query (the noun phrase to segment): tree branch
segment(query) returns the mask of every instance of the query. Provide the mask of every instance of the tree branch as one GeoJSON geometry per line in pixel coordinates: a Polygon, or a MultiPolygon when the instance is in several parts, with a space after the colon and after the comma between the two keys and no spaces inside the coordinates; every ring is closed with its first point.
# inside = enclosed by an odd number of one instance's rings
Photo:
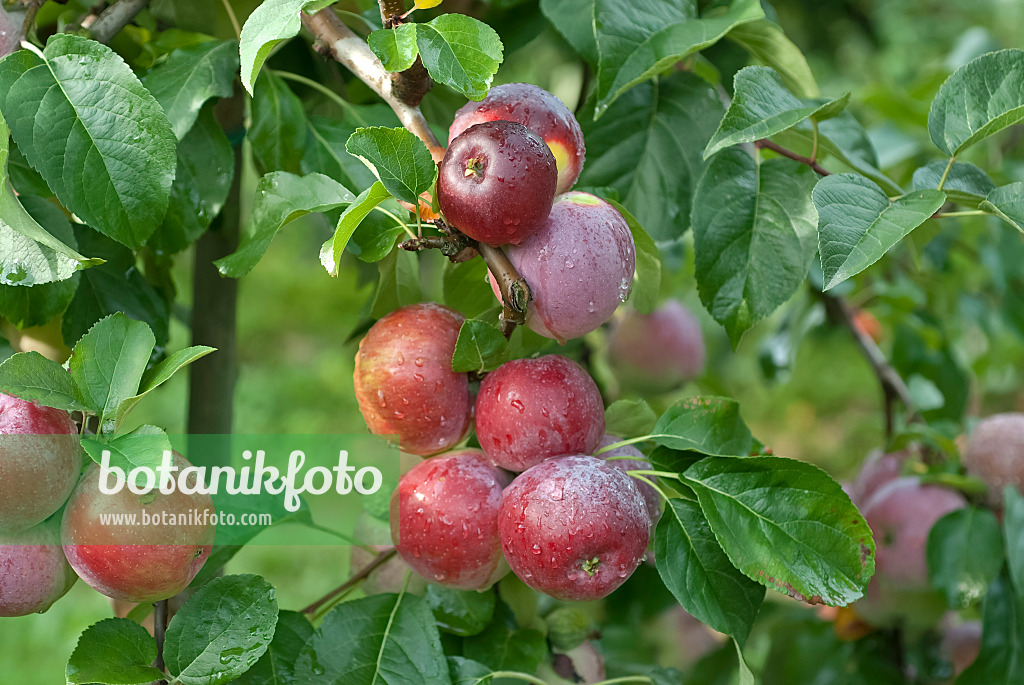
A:
{"type": "MultiPolygon", "coordinates": [[[[154,603],[154,636],[157,648],[157,658],[153,665],[156,668],[163,671],[165,668],[163,653],[166,631],[169,617],[169,604],[167,599],[154,603]]],[[[165,681],[158,681],[161,683],[167,682],[165,681]]]]}
{"type": "Polygon", "coordinates": [[[435,162],[440,162],[444,155],[445,150],[430,128],[418,107],[402,100],[395,91],[391,73],[386,70],[365,42],[345,25],[331,9],[327,8],[312,15],[302,13],[301,19],[304,25],[313,35],[323,51],[345,66],[380,96],[395,112],[403,126],[425,142],[435,162]]]}
{"type": "Polygon", "coordinates": [[[107,43],[139,13],[148,5],[149,0],[119,0],[117,3],[104,10],[90,26],[88,30],[90,37],[102,43],[107,43]]]}
{"type": "Polygon", "coordinates": [[[504,252],[499,248],[492,247],[482,243],[478,243],[477,248],[496,282],[502,295],[503,310],[500,319],[502,332],[506,338],[510,337],[516,325],[521,325],[525,323],[527,307],[532,298],[532,294],[526,281],[521,277],[504,252]]]}
{"type": "Polygon", "coordinates": [[[767,139],[763,139],[755,142],[755,146],[760,149],[770,149],[778,154],[811,167],[815,172],[824,177],[832,173],[810,158],[800,155],[790,150],[767,139]]]}
{"type": "Polygon", "coordinates": [[[373,561],[344,583],[328,593],[318,600],[301,611],[305,614],[313,614],[321,607],[342,593],[350,589],[367,578],[371,573],[394,557],[398,553],[393,549],[379,553],[373,561]]]}
{"type": "MultiPolygon", "coordinates": [[[[421,59],[417,57],[412,66],[404,71],[391,74],[393,92],[400,101],[411,106],[418,106],[422,100],[432,87],[433,83],[421,59]]],[[[382,24],[385,29],[394,28],[402,24],[407,15],[404,0],[379,0],[382,24]]]]}

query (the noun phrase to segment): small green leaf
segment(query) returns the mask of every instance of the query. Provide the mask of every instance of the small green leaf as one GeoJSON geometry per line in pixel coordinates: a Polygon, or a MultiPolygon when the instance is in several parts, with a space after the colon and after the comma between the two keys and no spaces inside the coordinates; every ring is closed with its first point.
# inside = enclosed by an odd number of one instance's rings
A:
{"type": "Polygon", "coordinates": [[[653,440],[659,444],[677,450],[692,450],[703,454],[721,456],[745,456],[750,454],[753,444],[753,436],[739,414],[739,404],[733,399],[721,397],[694,397],[682,400],[671,406],[658,420],[654,428],[653,440]]]}
{"type": "Polygon", "coordinates": [[[325,212],[353,202],[356,198],[338,182],[320,174],[299,176],[286,172],[273,172],[262,177],[256,185],[256,197],[249,223],[236,252],[214,262],[221,274],[234,278],[239,278],[250,272],[263,257],[276,234],[287,224],[312,212],[325,212]]]}
{"type": "Polygon", "coordinates": [[[1002,567],[1004,547],[999,522],[991,511],[968,507],[948,513],[933,525],[928,535],[926,550],[927,563],[933,585],[945,592],[949,606],[955,609],[964,609],[981,600],[985,595],[989,586],[998,576],[1002,567]]]}
{"type": "Polygon", "coordinates": [[[371,309],[371,316],[379,319],[397,308],[419,302],[422,298],[419,276],[419,263],[414,252],[397,249],[378,262],[379,278],[378,288],[371,309]]]}
{"type": "Polygon", "coordinates": [[[866,522],[840,486],[819,468],[796,460],[774,457],[752,457],[746,458],[708,457],[697,462],[684,473],[684,482],[694,490],[711,527],[732,563],[751,579],[799,600],[843,606],[861,597],[874,570],[874,542],[866,522]]]}
{"type": "Polygon", "coordinates": [[[636,437],[652,433],[658,417],[648,403],[642,399],[621,399],[614,402],[606,408],[605,413],[606,432],[615,435],[627,437],[636,437]]]}
{"type": "Polygon", "coordinates": [[[608,199],[609,204],[615,207],[627,222],[633,238],[636,252],[636,263],[630,300],[634,307],[642,313],[651,313],[656,309],[660,293],[662,267],[660,253],[655,243],[632,214],[624,206],[613,200],[608,199]]]}
{"type": "Polygon", "coordinates": [[[760,19],[734,26],[727,35],[728,39],[738,43],[763,64],[774,69],[781,77],[787,88],[797,96],[803,98],[818,98],[820,94],[818,86],[802,52],[786,35],[781,26],[769,19],[760,19]]]}
{"type": "Polygon", "coordinates": [[[1007,185],[998,187],[991,191],[979,205],[979,209],[993,213],[1019,230],[1024,232],[1024,182],[1016,182],[1007,185]]]}
{"type": "Polygon", "coordinates": [[[157,646],[152,636],[138,624],[126,618],[111,618],[100,621],[88,628],[79,638],[78,643],[67,664],[65,675],[68,685],[89,685],[102,682],[107,685],[144,685],[161,679],[165,674],[152,666],[157,656],[157,646]]]}
{"type": "Polygon", "coordinates": [[[253,86],[262,66],[274,47],[283,40],[289,39],[297,35],[301,27],[300,11],[314,12],[330,4],[322,0],[266,0],[249,15],[242,29],[239,46],[242,84],[252,96],[253,86]]]}
{"type": "Polygon", "coordinates": [[[945,201],[945,194],[937,190],[919,190],[891,202],[883,190],[870,180],[856,174],[834,174],[821,179],[814,188],[813,195],[814,204],[818,211],[819,250],[824,278],[824,289],[828,290],[877,262],[887,251],[939,209],[945,201]]]}
{"type": "Polygon", "coordinates": [[[140,393],[124,400],[118,405],[115,419],[116,425],[120,426],[131,411],[147,394],[167,381],[183,368],[197,360],[215,351],[215,348],[200,345],[190,347],[174,352],[144,374],[140,386],[140,393]]]}
{"type": "Polygon", "coordinates": [[[1006,556],[1010,577],[1019,595],[1024,596],[1024,498],[1018,490],[1011,486],[1007,486],[1004,491],[1004,527],[1006,556]]]}
{"type": "Polygon", "coordinates": [[[468,319],[462,325],[453,355],[452,368],[454,372],[486,372],[494,370],[509,359],[508,341],[497,327],[487,322],[475,319],[468,319]]]}
{"type": "Polygon", "coordinates": [[[58,363],[46,358],[37,352],[15,353],[0,363],[0,391],[27,401],[36,401],[43,405],[67,411],[86,411],[87,407],[78,399],[71,375],[58,363]]]}
{"type": "Polygon", "coordinates": [[[254,158],[262,172],[285,171],[297,174],[301,169],[301,162],[304,156],[307,133],[307,121],[303,104],[284,80],[272,72],[268,72],[257,82],[252,103],[252,124],[247,133],[247,137],[251,144],[254,158]]]}
{"type": "Polygon", "coordinates": [[[337,277],[342,255],[354,233],[365,218],[377,205],[391,197],[391,195],[380,181],[376,181],[368,188],[358,195],[340,216],[334,235],[324,243],[320,251],[320,262],[331,276],[337,277]]]}
{"type": "Polygon", "coordinates": [[[475,661],[461,657],[447,657],[451,678],[453,685],[491,685],[492,679],[488,677],[492,672],[492,669],[485,665],[475,661]]]}
{"type": "Polygon", "coordinates": [[[164,657],[168,671],[181,685],[219,685],[235,679],[251,668],[266,652],[274,637],[279,611],[274,588],[261,577],[253,575],[233,575],[214,579],[198,590],[172,618],[167,628],[164,657]]]}
{"type": "Polygon", "coordinates": [[[482,259],[472,259],[464,262],[446,262],[442,279],[444,302],[448,306],[459,311],[468,318],[479,317],[495,306],[495,299],[488,280],[488,268],[482,259]]]}
{"type": "Polygon", "coordinates": [[[959,68],[942,84],[929,110],[928,129],[932,140],[938,148],[951,157],[959,155],[964,149],[989,136],[1024,119],[1024,50],[1009,49],[984,54],[959,68]]]}
{"type": "Polygon", "coordinates": [[[442,14],[429,22],[416,25],[416,39],[421,59],[431,77],[437,82],[456,90],[472,100],[482,100],[486,95],[496,72],[503,59],[503,46],[498,34],[488,25],[474,18],[461,14],[442,14]]]}
{"type": "Polygon", "coordinates": [[[404,23],[393,29],[383,29],[371,32],[367,39],[367,43],[381,62],[385,69],[391,72],[401,72],[410,68],[418,57],[417,36],[417,23],[404,23]]]}
{"type": "Polygon", "coordinates": [[[129,433],[113,437],[105,436],[88,436],[81,439],[84,450],[95,463],[102,464],[104,451],[110,451],[110,464],[121,469],[127,474],[137,467],[143,467],[155,470],[162,464],[164,451],[173,450],[170,440],[163,430],[155,426],[145,425],[129,433]]]}
{"type": "Polygon", "coordinates": [[[849,99],[849,93],[833,100],[801,100],[792,94],[776,71],[768,67],[750,66],[740,70],[734,77],[734,93],[732,101],[718,129],[704,150],[704,159],[708,158],[718,151],[733,145],[768,138],[788,129],[808,118],[817,121],[836,116],[845,106],[849,99]]]}
{"type": "Polygon", "coordinates": [[[303,614],[293,611],[281,611],[273,639],[267,651],[254,666],[234,682],[238,685],[293,685],[295,663],[301,651],[314,632],[314,628],[303,614]]]}
{"type": "Polygon", "coordinates": [[[745,641],[756,618],[765,595],[765,588],[747,577],[734,567],[718,542],[698,504],[694,502],[680,499],[668,499],[665,512],[657,526],[654,543],[654,554],[662,580],[683,607],[696,618],[710,627],[735,638],[740,645],[745,641]]]}
{"type": "Polygon", "coordinates": [[[547,654],[547,644],[543,633],[535,629],[517,627],[512,612],[504,605],[499,605],[496,609],[494,618],[484,631],[474,636],[466,638],[463,643],[463,655],[467,658],[486,665],[495,670],[507,670],[530,673],[534,673],[547,654]]]}
{"type": "Polygon", "coordinates": [[[124,313],[116,313],[98,321],[75,346],[69,364],[70,374],[75,383],[78,399],[91,410],[105,417],[112,416],[121,402],[137,394],[145,370],[156,342],[153,333],[145,323],[129,319],[124,313]]]}
{"type": "Polygon", "coordinates": [[[491,621],[494,614],[496,601],[494,592],[463,591],[431,584],[427,586],[424,600],[431,609],[441,630],[463,637],[475,635],[483,631],[491,621]]]}
{"type": "MultiPolygon", "coordinates": [[[[951,168],[942,189],[949,201],[970,207],[976,208],[996,186],[987,173],[974,164],[956,161],[951,168]]],[[[948,164],[947,160],[937,160],[915,170],[912,182],[915,190],[936,189],[948,164]]]]}
{"type": "Polygon", "coordinates": [[[412,204],[416,204],[420,194],[430,189],[437,174],[437,167],[424,143],[406,128],[369,127],[357,129],[349,139],[346,148],[349,153],[358,157],[374,170],[386,189],[394,196],[412,204]]]}

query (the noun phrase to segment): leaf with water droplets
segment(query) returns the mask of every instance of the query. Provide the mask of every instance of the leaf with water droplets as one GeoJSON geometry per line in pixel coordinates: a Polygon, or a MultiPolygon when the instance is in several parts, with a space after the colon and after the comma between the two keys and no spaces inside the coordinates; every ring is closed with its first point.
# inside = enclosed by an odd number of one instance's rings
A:
{"type": "Polygon", "coordinates": [[[234,685],[291,685],[295,682],[294,677],[295,663],[301,650],[314,632],[314,628],[302,613],[291,611],[281,611],[274,638],[268,650],[254,666],[237,680],[234,685]]]}
{"type": "Polygon", "coordinates": [[[66,682],[70,685],[83,685],[95,683],[105,683],[113,685],[143,685],[160,679],[164,673],[151,666],[157,655],[156,643],[143,627],[133,621],[123,618],[111,618],[96,623],[83,632],[66,668],[66,682]]]}
{"type": "Polygon", "coordinates": [[[485,372],[494,370],[509,359],[508,342],[497,327],[482,320],[468,319],[462,325],[453,355],[452,370],[458,372],[485,372]]]}
{"type": "Polygon", "coordinates": [[[213,580],[198,590],[172,619],[167,629],[164,656],[168,671],[181,685],[219,685],[235,679],[250,669],[267,651],[275,635],[279,611],[274,589],[265,579],[254,575],[233,575],[213,580]]]}

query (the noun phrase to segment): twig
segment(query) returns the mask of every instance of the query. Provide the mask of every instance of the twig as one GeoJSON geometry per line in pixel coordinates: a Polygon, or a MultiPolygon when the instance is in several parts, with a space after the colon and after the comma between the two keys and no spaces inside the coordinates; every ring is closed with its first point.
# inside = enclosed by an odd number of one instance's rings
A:
{"type": "Polygon", "coordinates": [[[104,10],[90,26],[88,30],[91,37],[101,43],[107,43],[139,13],[148,5],[149,0],[119,0],[117,3],[104,10]]]}
{"type": "Polygon", "coordinates": [[[762,139],[754,143],[757,148],[772,150],[778,154],[798,162],[805,164],[810,167],[818,174],[824,176],[832,174],[811,158],[800,155],[790,150],[767,139],[762,139]]]}
{"type": "Polygon", "coordinates": [[[320,607],[329,602],[338,595],[350,589],[367,578],[372,572],[387,562],[397,554],[393,548],[392,550],[381,552],[373,561],[344,583],[302,610],[304,614],[314,614],[320,607]]]}
{"type": "Polygon", "coordinates": [[[163,651],[168,621],[169,605],[168,600],[162,600],[154,604],[154,637],[156,642],[157,652],[157,658],[153,665],[159,670],[163,671],[165,667],[163,651]]]}
{"type": "Polygon", "coordinates": [[[477,247],[489,270],[496,282],[502,295],[503,310],[500,319],[501,329],[506,338],[510,337],[516,325],[525,324],[527,307],[532,298],[532,293],[526,281],[521,277],[504,252],[499,248],[479,243],[477,247]]]}
{"type": "MultiPolygon", "coordinates": [[[[25,15],[19,35],[18,41],[14,44],[15,46],[22,41],[27,39],[29,33],[34,25],[36,15],[41,6],[44,4],[45,0],[32,0],[25,8],[25,15]]],[[[3,8],[0,8],[1,13],[3,8]]]]}

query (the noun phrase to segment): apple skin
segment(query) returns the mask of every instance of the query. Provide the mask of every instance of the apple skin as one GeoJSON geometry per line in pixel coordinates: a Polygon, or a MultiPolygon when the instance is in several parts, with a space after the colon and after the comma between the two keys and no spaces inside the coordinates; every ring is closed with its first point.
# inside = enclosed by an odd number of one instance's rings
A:
{"type": "MultiPolygon", "coordinates": [[[[636,258],[635,245],[627,222],[613,206],[591,194],[573,191],[557,197],[546,221],[537,233],[519,245],[506,247],[507,256],[530,287],[533,298],[527,309],[527,325],[538,334],[562,342],[585,335],[609,319],[631,290],[636,258]]],[[[495,296],[501,301],[500,291],[493,276],[489,276],[495,296]]]]}
{"type": "MultiPolygon", "coordinates": [[[[61,531],[61,540],[69,563],[83,581],[102,594],[114,599],[138,603],[152,603],[175,596],[189,585],[205,563],[211,551],[215,533],[213,522],[214,506],[210,496],[202,494],[185,495],[177,489],[169,495],[159,493],[142,496],[131,493],[126,486],[116,495],[104,495],[99,491],[100,465],[93,463],[86,471],[65,509],[61,531]],[[136,515],[141,522],[143,512],[159,517],[165,514],[179,516],[195,510],[209,513],[209,518],[195,525],[163,526],[102,525],[100,515],[105,514],[136,515]]],[[[181,469],[193,466],[182,455],[174,453],[173,465],[181,469]]]]}
{"type": "Polygon", "coordinates": [[[64,596],[77,581],[77,577],[68,563],[60,544],[59,520],[45,522],[21,532],[0,534],[0,617],[16,617],[45,612],[58,600],[64,596]]]}
{"type": "Polygon", "coordinates": [[[491,245],[518,244],[538,231],[551,210],[557,182],[557,170],[555,160],[550,150],[541,138],[520,123],[505,121],[491,121],[471,126],[452,142],[440,164],[436,187],[438,205],[447,223],[473,239],[491,245]]]}
{"type": "Polygon", "coordinates": [[[449,142],[453,141],[464,131],[475,124],[496,120],[516,121],[533,131],[545,141],[555,158],[558,172],[557,193],[564,193],[571,189],[583,168],[585,157],[584,137],[578,121],[561,100],[551,93],[535,85],[526,83],[513,83],[493,87],[481,102],[469,102],[457,111],[449,131],[449,142]]]}
{"type": "Polygon", "coordinates": [[[548,458],[568,454],[588,454],[596,450],[604,434],[605,423],[603,402],[597,386],[584,369],[575,362],[561,355],[548,355],[534,359],[520,359],[507,362],[486,377],[481,384],[476,404],[478,440],[487,457],[497,466],[513,472],[521,472],[548,458]]]}
{"type": "Polygon", "coordinates": [[[0,394],[0,532],[17,532],[33,527],[54,514],[66,501],[74,488],[82,469],[82,451],[75,424],[66,412],[19,399],[10,395],[0,394]]]}
{"type": "Polygon", "coordinates": [[[509,572],[501,551],[497,527],[497,517],[503,490],[510,480],[509,475],[491,464],[481,450],[465,449],[425,460],[402,477],[391,501],[391,523],[392,539],[401,558],[428,581],[463,590],[485,590],[509,572]]]}
{"type": "Polygon", "coordinates": [[[398,436],[401,449],[410,454],[425,456],[445,451],[460,442],[471,430],[473,405],[467,374],[454,372],[451,368],[452,357],[464,317],[455,311],[434,303],[422,303],[404,307],[390,313],[375,323],[360,343],[355,361],[354,382],[358,405],[370,431],[376,435],[398,436]]]}
{"type": "Polygon", "coordinates": [[[651,390],[669,390],[700,375],[705,364],[706,350],[701,328],[697,318],[678,300],[668,300],[651,314],[642,314],[634,310],[629,310],[614,318],[608,338],[610,360],[623,384],[651,390]]]}
{"type": "Polygon", "coordinates": [[[884,453],[879,450],[870,454],[863,464],[860,471],[851,486],[850,496],[854,503],[860,505],[865,504],[869,501],[876,491],[887,483],[901,476],[904,464],[910,456],[910,452],[905,450],[900,452],[884,453]]]}
{"type": "Polygon", "coordinates": [[[991,416],[979,422],[969,439],[962,459],[967,472],[980,478],[989,486],[988,501],[994,506],[1001,506],[1003,502],[1003,491],[1006,486],[1012,486],[1024,494],[1024,414],[1016,413],[1004,413],[991,416]]]}
{"type": "Polygon", "coordinates": [[[621,585],[643,561],[649,541],[650,517],[642,494],[626,472],[596,457],[572,455],[546,460],[519,475],[505,491],[498,519],[498,527],[505,556],[514,573],[530,587],[563,601],[601,600],[621,585]]]}
{"type": "Polygon", "coordinates": [[[982,621],[972,620],[952,627],[946,630],[941,641],[941,653],[952,664],[954,676],[958,676],[977,660],[981,648],[982,628],[982,621]]]}
{"type": "MultiPolygon", "coordinates": [[[[600,454],[599,458],[607,460],[609,457],[624,456],[632,457],[628,459],[615,459],[607,462],[626,471],[645,470],[652,470],[652,466],[645,455],[633,445],[628,445],[600,454]]],[[[637,486],[643,496],[651,517],[652,527],[658,523],[661,513],[661,498],[657,491],[650,485],[639,480],[634,479],[637,486]]],[[[602,439],[598,447],[600,449],[622,441],[622,437],[607,433],[602,439]]],[[[645,476],[653,482],[657,482],[657,476],[645,476]]]]}

